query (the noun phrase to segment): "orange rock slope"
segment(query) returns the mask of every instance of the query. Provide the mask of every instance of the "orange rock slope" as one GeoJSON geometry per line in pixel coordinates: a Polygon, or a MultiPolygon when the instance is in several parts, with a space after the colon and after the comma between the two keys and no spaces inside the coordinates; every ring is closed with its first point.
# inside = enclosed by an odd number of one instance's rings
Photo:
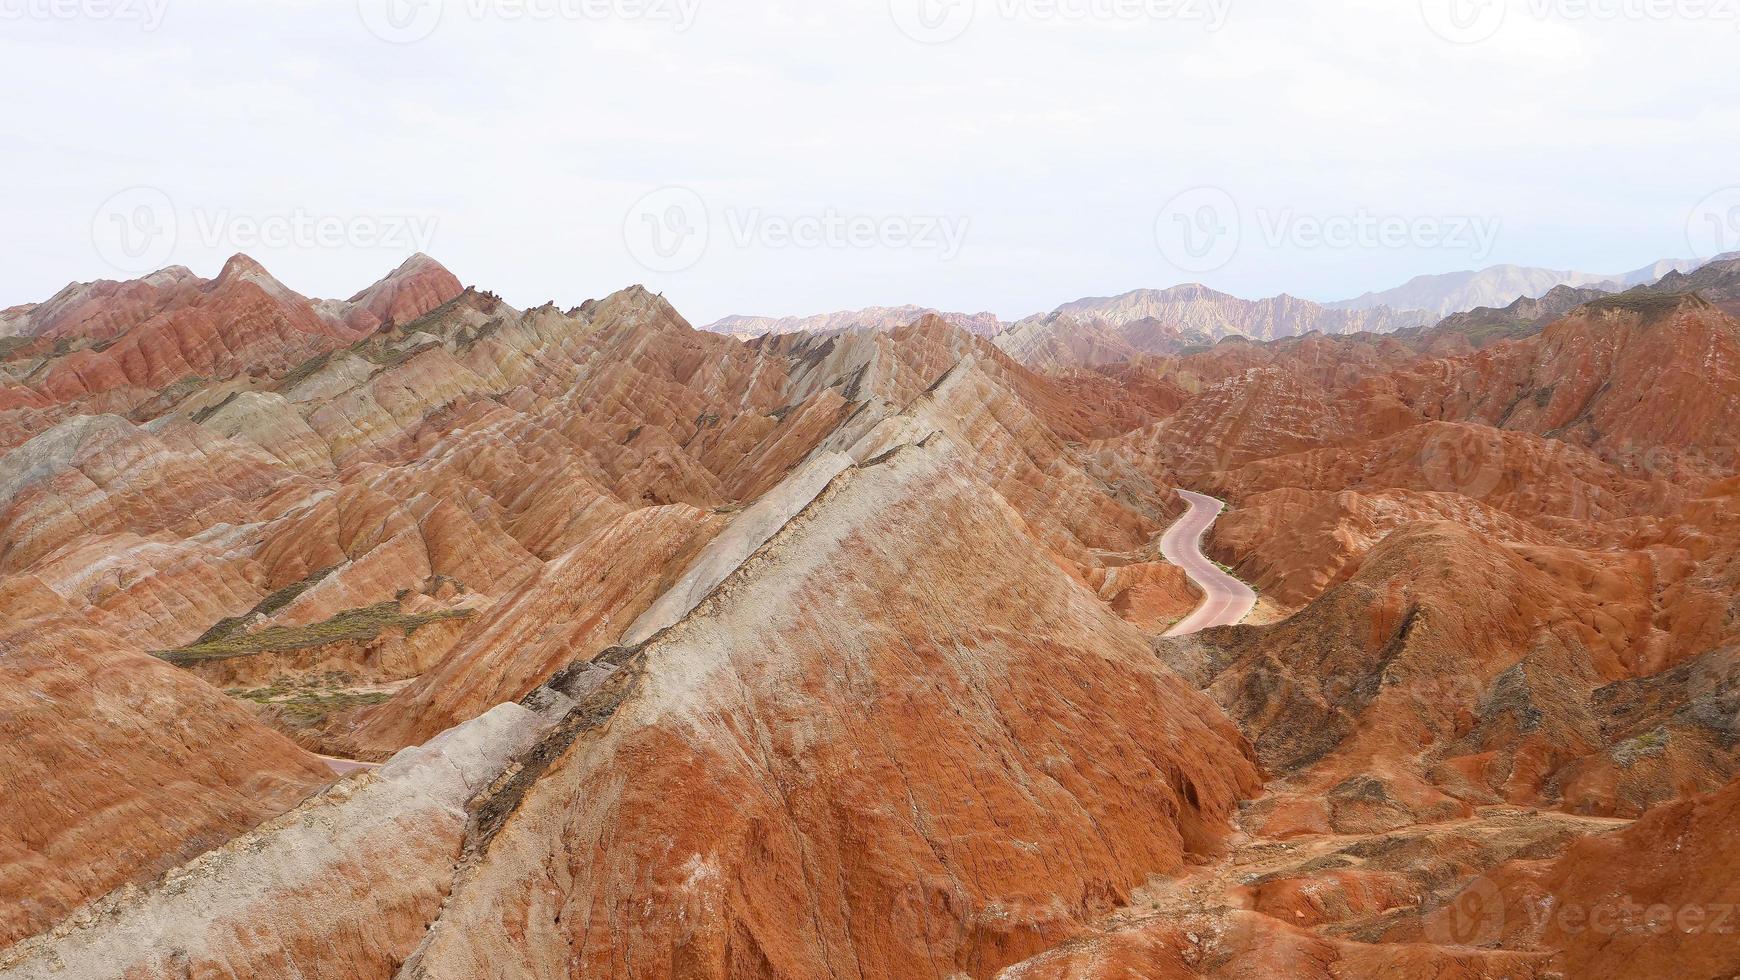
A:
{"type": "Polygon", "coordinates": [[[1736,767],[1740,630],[1740,327],[1723,308],[1732,269],[1588,303],[1487,337],[1463,317],[1434,330],[1185,346],[1194,326],[1146,309],[1115,331],[1060,316],[992,342],[925,315],[891,329],[733,338],[698,331],[638,286],[572,309],[516,310],[419,256],[348,301],[306,300],[241,256],[210,281],[173,268],[136,282],[74,285],[46,303],[6,311],[0,353],[0,777],[14,802],[0,816],[0,976],[513,977],[1641,976],[1740,969],[1732,943],[1685,929],[1606,938],[1515,917],[1471,938],[1468,908],[1536,909],[1543,895],[1596,906],[1627,890],[1668,904],[1716,903],[1736,767]],[[1156,544],[1180,509],[1175,486],[1230,500],[1207,545],[1290,619],[1162,640],[1199,594],[1156,544]],[[310,751],[386,764],[341,778],[310,751]]]}

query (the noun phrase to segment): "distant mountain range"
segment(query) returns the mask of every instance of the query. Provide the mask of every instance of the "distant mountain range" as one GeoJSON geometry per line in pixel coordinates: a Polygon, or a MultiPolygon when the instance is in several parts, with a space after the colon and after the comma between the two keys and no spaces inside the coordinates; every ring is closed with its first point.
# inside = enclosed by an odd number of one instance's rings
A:
{"type": "Polygon", "coordinates": [[[804,317],[729,316],[706,326],[706,330],[744,339],[801,332],[832,333],[854,330],[889,330],[932,314],[975,335],[994,337],[1018,328],[1027,336],[1064,324],[1110,330],[1106,337],[1121,336],[1139,352],[1159,353],[1172,343],[1210,343],[1231,335],[1267,340],[1316,331],[1337,334],[1365,331],[1384,332],[1434,323],[1438,317],[1427,311],[1398,311],[1380,307],[1356,310],[1338,310],[1286,295],[1250,301],[1193,283],[1165,289],[1139,289],[1111,297],[1085,298],[1010,324],[990,313],[960,314],[916,306],[880,307],[804,317]]]}
{"type": "Polygon", "coordinates": [[[1112,297],[1079,299],[1047,314],[1030,317],[1013,324],[995,338],[996,345],[1026,365],[1054,368],[1069,364],[1089,365],[1115,362],[1146,354],[1173,354],[1235,336],[1267,341],[1316,332],[1339,335],[1363,332],[1385,333],[1429,325],[1438,319],[1425,311],[1399,311],[1381,307],[1365,310],[1335,310],[1287,295],[1249,301],[1194,284],[1162,290],[1142,289],[1112,297]]]}
{"type": "MultiPolygon", "coordinates": [[[[994,338],[996,345],[1025,364],[1043,366],[1112,363],[1145,354],[1172,354],[1234,336],[1266,341],[1316,332],[1337,335],[1365,332],[1414,334],[1440,324],[1480,346],[1521,334],[1594,297],[1667,281],[1693,282],[1701,261],[1663,260],[1630,272],[1610,275],[1507,265],[1480,270],[1417,277],[1403,286],[1342,301],[1319,303],[1284,295],[1251,301],[1192,283],[1164,289],[1139,289],[1114,296],[1083,298],[1011,323],[989,313],[961,314],[917,306],[878,307],[805,317],[729,316],[703,328],[742,339],[803,332],[822,333],[893,329],[932,314],[976,335],[994,338]]],[[[1740,257],[1732,253],[1712,260],[1711,267],[1740,257]]]]}
{"type": "Polygon", "coordinates": [[[1453,351],[1462,340],[1478,350],[1504,340],[1518,340],[1532,335],[1584,305],[1606,300],[1621,304],[1653,296],[1674,296],[1694,292],[1731,315],[1740,315],[1740,254],[1733,253],[1719,257],[1690,272],[1671,271],[1657,280],[1637,285],[1617,296],[1614,291],[1597,287],[1558,286],[1539,297],[1522,296],[1503,308],[1483,307],[1452,314],[1431,328],[1398,330],[1396,336],[1418,342],[1423,349],[1453,351]]]}
{"type": "Polygon", "coordinates": [[[949,313],[919,306],[907,305],[895,307],[872,307],[860,310],[800,317],[729,316],[704,327],[709,331],[743,339],[803,332],[832,333],[855,329],[890,330],[915,321],[926,315],[936,315],[953,325],[976,335],[993,337],[1007,325],[992,313],[967,314],[949,313]]]}
{"type": "Polygon", "coordinates": [[[1498,309],[1521,297],[1538,299],[1557,287],[1593,288],[1608,292],[1619,292],[1640,285],[1652,284],[1671,272],[1691,272],[1703,263],[1698,260],[1663,260],[1630,272],[1611,275],[1500,264],[1483,270],[1420,276],[1399,287],[1327,304],[1330,308],[1353,310],[1384,306],[1427,310],[1443,316],[1484,307],[1498,309]]]}

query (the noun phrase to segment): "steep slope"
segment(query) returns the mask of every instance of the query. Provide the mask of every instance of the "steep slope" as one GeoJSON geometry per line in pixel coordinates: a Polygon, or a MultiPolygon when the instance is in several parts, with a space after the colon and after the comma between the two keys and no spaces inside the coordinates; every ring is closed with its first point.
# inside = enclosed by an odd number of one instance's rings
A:
{"type": "Polygon", "coordinates": [[[58,598],[29,579],[0,580],[0,606],[7,611],[0,629],[0,784],[6,787],[7,803],[0,815],[0,948],[51,925],[85,902],[127,882],[145,880],[300,802],[334,775],[322,762],[253,720],[248,712],[202,682],[82,624],[58,598]]]}
{"type": "Polygon", "coordinates": [[[1695,292],[1730,315],[1740,317],[1740,255],[1729,254],[1719,257],[1691,272],[1671,272],[1652,285],[1645,287],[1650,292],[1668,294],[1695,292]]]}
{"type": "Polygon", "coordinates": [[[961,468],[941,436],[850,468],[689,616],[640,647],[605,655],[618,668],[588,711],[538,751],[547,766],[499,786],[483,810],[503,814],[480,831],[476,856],[410,969],[411,977],[463,977],[494,969],[525,976],[624,975],[906,976],[963,970],[981,974],[1067,936],[1151,875],[1176,872],[1187,853],[1216,849],[1235,801],[1256,782],[1235,736],[1146,653],[1136,634],[1038,554],[1019,517],[961,468]],[[953,571],[969,561],[980,573],[963,579],[953,571]]]}
{"type": "Polygon", "coordinates": [[[464,847],[468,802],[548,727],[548,719],[520,705],[504,705],[422,747],[404,752],[378,771],[356,774],[305,802],[295,810],[173,870],[147,887],[119,890],[88,906],[78,918],[0,953],[0,976],[9,980],[46,980],[59,977],[182,976],[369,978],[390,977],[414,949],[445,898],[464,847]]]}
{"type": "Polygon", "coordinates": [[[1608,292],[1597,287],[1556,286],[1538,298],[1522,296],[1504,308],[1481,307],[1451,315],[1433,327],[1398,331],[1397,336],[1415,341],[1424,352],[1441,356],[1464,353],[1463,344],[1468,349],[1482,349],[1500,341],[1522,339],[1538,333],[1540,329],[1568,314],[1581,305],[1595,301],[1608,292]]]}
{"type": "Polygon", "coordinates": [[[1616,462],[1635,465],[1647,451],[1722,453],[1740,444],[1740,323],[1695,294],[1647,294],[1629,293],[1587,303],[1525,344],[1502,345],[1458,361],[1432,363],[1395,379],[1403,398],[1432,417],[1476,420],[1507,429],[1532,432],[1596,450],[1616,462]]]}
{"type": "Polygon", "coordinates": [[[1566,976],[1597,977],[1726,976],[1740,967],[1740,930],[1732,923],[1740,891],[1731,863],[1740,829],[1740,781],[1709,795],[1658,809],[1623,830],[1578,841],[1554,861],[1515,861],[1467,884],[1424,922],[1424,933],[1500,943],[1505,949],[1549,951],[1566,976]]]}
{"type": "Polygon", "coordinates": [[[48,302],[12,317],[5,329],[19,337],[38,339],[0,358],[0,447],[12,447],[71,415],[149,413],[160,399],[239,374],[281,373],[307,358],[365,336],[389,319],[411,320],[459,294],[461,286],[453,276],[427,256],[415,256],[388,277],[347,302],[311,301],[288,289],[247,256],[233,256],[214,280],[201,280],[179,266],[130,283],[101,282],[71,285],[48,302]]]}
{"type": "MultiPolygon", "coordinates": [[[[693,329],[664,300],[636,286],[572,309],[517,310],[417,258],[345,303],[302,300],[241,259],[214,285],[177,270],[6,311],[5,324],[51,324],[0,349],[16,444],[0,458],[0,591],[11,699],[0,777],[30,785],[0,830],[21,871],[0,883],[21,913],[0,948],[0,975],[470,976],[1532,976],[1689,960],[1717,974],[1729,965],[1721,942],[1608,943],[1603,937],[1507,932],[1473,945],[1439,914],[1482,897],[1481,877],[1528,903],[1547,879],[1567,895],[1595,897],[1603,859],[1649,893],[1692,902],[1655,874],[1680,840],[1716,869],[1703,794],[1740,775],[1740,476],[1740,326],[1719,308],[1720,268],[1684,288],[1590,297],[1568,289],[1421,332],[1220,339],[1142,308],[1160,302],[1206,317],[1216,296],[1132,297],[1115,322],[1056,313],[987,341],[925,312],[883,328],[731,338],[693,329]],[[50,389],[41,380],[209,306],[221,292],[225,316],[311,317],[312,329],[229,354],[236,369],[164,385],[50,389]],[[1179,508],[1175,486],[1230,499],[1206,547],[1292,618],[1156,641],[1194,605],[1194,592],[1157,545],[1179,508]],[[339,781],[267,724],[324,753],[393,762],[339,781]],[[1624,868],[1600,834],[1682,813],[1632,840],[1648,863],[1624,868]]],[[[1249,321],[1262,331],[1297,311],[1279,299],[1249,321]]]]}

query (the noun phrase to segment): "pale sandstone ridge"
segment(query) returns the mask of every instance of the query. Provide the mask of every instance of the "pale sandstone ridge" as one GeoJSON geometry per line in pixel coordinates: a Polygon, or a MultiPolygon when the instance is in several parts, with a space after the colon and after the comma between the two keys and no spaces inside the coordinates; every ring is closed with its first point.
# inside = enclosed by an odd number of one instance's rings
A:
{"type": "Polygon", "coordinates": [[[200,681],[79,622],[59,598],[28,579],[0,580],[0,605],[7,613],[0,627],[0,782],[7,790],[0,828],[0,948],[47,927],[83,903],[129,881],[161,872],[294,805],[332,777],[326,766],[281,735],[257,724],[245,709],[200,681]]]}
{"type": "Polygon", "coordinates": [[[1017,515],[971,476],[941,437],[847,470],[681,622],[617,658],[627,679],[547,750],[548,767],[537,780],[503,789],[512,810],[489,832],[408,972],[409,977],[723,975],[898,977],[987,971],[1072,935],[1151,876],[1177,872],[1188,854],[1216,851],[1236,801],[1256,783],[1238,736],[1148,655],[1138,635],[1043,557],[1017,515]],[[981,573],[965,580],[951,571],[970,559],[981,573]]]}
{"type": "Polygon", "coordinates": [[[416,749],[406,749],[378,771],[352,776],[282,817],[180,867],[146,887],[128,887],[90,905],[49,933],[0,952],[0,979],[21,980],[123,976],[391,976],[422,936],[424,924],[438,913],[462,850],[469,800],[535,739],[546,723],[534,712],[518,705],[503,705],[416,749]],[[355,904],[358,895],[366,895],[366,909],[355,904]]]}
{"type": "Polygon", "coordinates": [[[817,497],[833,478],[853,464],[850,455],[826,452],[809,460],[786,480],[733,520],[729,527],[703,549],[696,561],[669,591],[632,623],[620,639],[623,646],[638,646],[680,621],[760,547],[817,497]]]}

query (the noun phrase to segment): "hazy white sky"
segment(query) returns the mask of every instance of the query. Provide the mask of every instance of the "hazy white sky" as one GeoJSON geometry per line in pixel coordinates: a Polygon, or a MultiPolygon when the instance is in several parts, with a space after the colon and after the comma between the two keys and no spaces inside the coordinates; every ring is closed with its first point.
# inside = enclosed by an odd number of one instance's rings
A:
{"type": "Polygon", "coordinates": [[[1610,272],[1740,244],[1739,0],[1508,0],[1248,0],[362,0],[0,0],[0,71],[8,81],[0,201],[15,246],[0,271],[0,305],[43,299],[72,279],[121,278],[138,264],[180,263],[211,276],[229,253],[245,250],[302,293],[346,296],[423,247],[462,277],[520,304],[572,304],[637,281],[662,291],[697,324],[731,312],[793,314],[902,302],[1018,316],[1083,296],[1196,280],[1240,294],[1341,298],[1424,274],[1508,262],[1610,272]]]}

